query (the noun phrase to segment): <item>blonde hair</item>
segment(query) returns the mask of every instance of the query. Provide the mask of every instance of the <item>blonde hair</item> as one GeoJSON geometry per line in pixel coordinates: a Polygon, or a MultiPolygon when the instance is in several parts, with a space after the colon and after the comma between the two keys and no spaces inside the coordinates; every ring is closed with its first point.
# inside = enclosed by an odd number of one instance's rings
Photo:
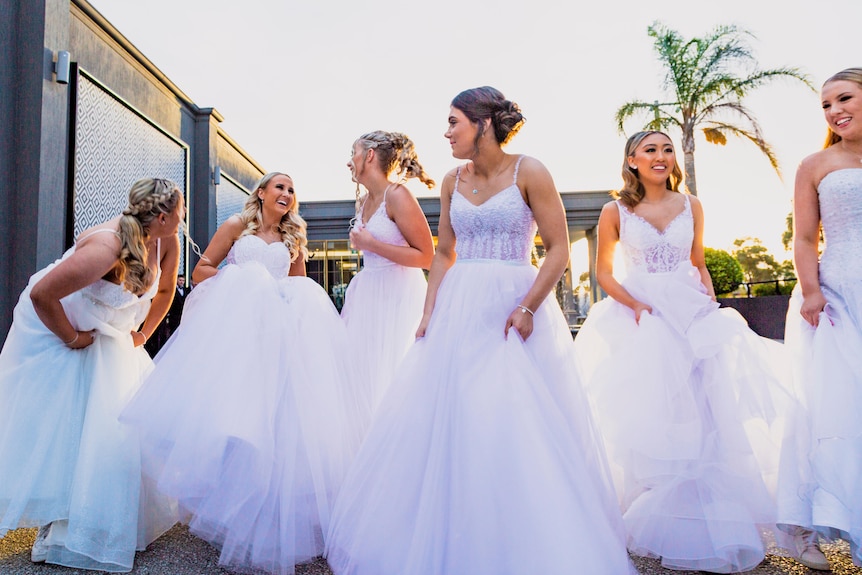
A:
{"type": "MultiPolygon", "coordinates": [[[[307,225],[305,221],[299,214],[299,201],[295,197],[292,205],[287,213],[282,217],[278,227],[283,242],[289,250],[291,261],[295,261],[299,257],[306,261],[308,254],[307,247],[307,225]]],[[[246,201],[243,210],[239,215],[240,219],[246,226],[240,237],[247,235],[254,235],[262,225],[263,219],[261,207],[261,201],[258,195],[258,191],[266,187],[274,177],[280,175],[290,178],[289,175],[279,172],[270,172],[261,178],[246,201]]]]}
{"type": "MultiPolygon", "coordinates": [[[[835,74],[826,80],[823,85],[824,87],[831,82],[838,81],[848,81],[856,83],[862,87],[862,68],[856,67],[845,69],[835,74]]],[[[842,140],[842,137],[834,132],[831,128],[827,128],[827,136],[824,145],[824,149],[829,147],[837,143],[842,140]]]]}
{"type": "MultiPolygon", "coordinates": [[[[628,159],[633,156],[637,148],[644,139],[650,135],[659,134],[670,139],[663,131],[643,131],[633,134],[626,143],[622,167],[623,186],[620,190],[612,191],[611,196],[616,199],[620,199],[627,207],[633,208],[644,198],[645,190],[639,179],[637,169],[629,167],[628,159]]],[[[674,162],[671,173],[666,182],[666,188],[670,191],[679,192],[679,186],[682,181],[682,172],[674,156],[674,162]]]]}
{"type": "Polygon", "coordinates": [[[388,132],[378,130],[362,135],[356,140],[365,150],[374,149],[382,170],[387,177],[395,170],[399,179],[417,178],[430,189],[435,186],[435,182],[426,172],[418,160],[413,141],[406,135],[398,132],[388,132]]]}
{"type": "Polygon", "coordinates": [[[119,221],[118,230],[121,246],[117,268],[117,278],[128,291],[136,295],[141,295],[147,291],[155,279],[153,271],[148,267],[148,250],[145,243],[149,236],[148,229],[151,222],[161,214],[171,214],[176,208],[182,192],[174,182],[158,178],[146,178],[133,183],[129,193],[128,205],[123,211],[119,221]]]}

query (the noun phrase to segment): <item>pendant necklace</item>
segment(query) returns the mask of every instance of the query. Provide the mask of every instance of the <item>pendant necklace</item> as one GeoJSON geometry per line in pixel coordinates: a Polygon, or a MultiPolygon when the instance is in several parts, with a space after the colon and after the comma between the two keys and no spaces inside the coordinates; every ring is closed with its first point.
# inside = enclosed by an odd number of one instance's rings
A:
{"type": "MultiPolygon", "coordinates": [[[[843,139],[842,141],[842,148],[846,151],[852,155],[859,157],[859,162],[862,163],[862,156],[859,156],[857,153],[850,150],[847,147],[843,142],[843,139]]],[[[474,193],[476,193],[476,190],[474,190],[474,193]]]]}
{"type": "MultiPolygon", "coordinates": [[[[494,179],[500,175],[506,168],[507,166],[505,165],[509,162],[503,162],[503,166],[493,177],[488,179],[494,179]]],[[[479,191],[476,187],[472,188],[472,194],[476,196],[479,192],[479,191]]],[[[473,177],[475,177],[475,167],[473,177]]]]}

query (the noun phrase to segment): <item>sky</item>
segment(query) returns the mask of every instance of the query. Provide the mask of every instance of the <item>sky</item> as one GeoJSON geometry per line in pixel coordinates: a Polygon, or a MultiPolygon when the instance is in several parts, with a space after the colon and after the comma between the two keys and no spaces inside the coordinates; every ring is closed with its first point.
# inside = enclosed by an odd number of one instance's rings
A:
{"type": "MultiPolygon", "coordinates": [[[[726,0],[720,3],[695,0],[580,2],[553,0],[434,0],[430,1],[222,0],[90,0],[91,4],[200,107],[214,107],[225,117],[222,128],[268,171],[283,171],[292,175],[300,201],[353,199],[355,188],[346,165],[355,138],[376,129],[405,132],[414,140],[421,164],[437,180],[458,163],[443,136],[452,98],[464,89],[491,84],[520,106],[527,122],[505,151],[535,156],[548,167],[560,192],[617,189],[626,135],[617,132],[613,114],[624,102],[663,100],[662,73],[646,28],[656,20],[688,37],[703,36],[718,25],[733,24],[752,32],[751,46],[761,69],[792,66],[807,74],[818,91],[825,79],[843,68],[862,65],[857,36],[862,14],[861,0],[833,0],[827,3],[795,0],[726,0]]],[[[716,146],[697,136],[695,156],[698,193],[705,209],[705,246],[730,250],[735,238],[759,237],[779,261],[790,258],[780,241],[790,209],[797,163],[821,147],[827,130],[817,94],[797,81],[781,80],[755,92],[744,102],[757,117],[782,166],[781,179],[753,143],[731,137],[726,146],[716,146]]],[[[418,196],[438,195],[412,179],[409,187],[418,196]]],[[[641,118],[625,124],[628,135],[642,128],[641,118]]],[[[671,132],[681,162],[680,133],[671,132]]]]}

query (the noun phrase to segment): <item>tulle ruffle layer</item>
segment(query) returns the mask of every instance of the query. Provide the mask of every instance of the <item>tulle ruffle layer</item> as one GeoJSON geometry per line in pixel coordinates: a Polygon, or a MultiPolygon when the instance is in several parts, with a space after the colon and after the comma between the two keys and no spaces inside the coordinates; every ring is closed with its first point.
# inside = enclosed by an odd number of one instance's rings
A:
{"type": "Polygon", "coordinates": [[[652,306],[652,313],[643,313],[638,324],[631,309],[609,298],[594,305],[575,342],[577,360],[606,442],[627,530],[629,549],[640,555],[659,557],[668,568],[728,572],[748,571],[765,557],[760,528],[774,523],[779,448],[788,430],[787,416],[792,404],[784,353],[781,344],[757,336],[734,310],[719,308],[704,291],[695,267],[685,266],[673,273],[637,274],[626,279],[625,287],[635,298],[652,306]]]}
{"type": "Polygon", "coordinates": [[[321,555],[334,498],[358,444],[369,414],[358,406],[359,391],[351,388],[344,353],[347,343],[343,322],[323,290],[309,278],[274,279],[262,265],[251,262],[229,265],[194,290],[188,298],[180,327],[156,358],[156,368],[122,415],[141,432],[143,450],[160,464],[156,478],[160,490],[176,498],[190,517],[190,531],[220,548],[220,563],[235,568],[251,568],[279,574],[294,573],[294,565],[321,555]]]}
{"type": "Polygon", "coordinates": [[[599,440],[593,428],[586,400],[578,386],[573,362],[571,337],[556,301],[549,297],[535,312],[535,331],[525,343],[513,330],[504,337],[505,321],[532,284],[537,271],[530,266],[491,262],[459,262],[449,270],[438,293],[435,311],[425,337],[415,343],[402,362],[339,496],[327,545],[327,559],[337,575],[382,575],[571,573],[574,565],[583,573],[617,574],[630,572],[618,513],[599,440]]]}
{"type": "Polygon", "coordinates": [[[67,348],[39,319],[29,299],[30,289],[49,269],[34,275],[14,311],[14,322],[0,356],[0,538],[10,529],[56,524],[49,534],[47,562],[71,567],[116,572],[131,571],[136,550],[141,550],[177,522],[176,505],[154,491],[142,475],[142,462],[136,434],[118,422],[118,414],[153,363],[142,348],[134,348],[130,332],[138,318],[135,309],[117,310],[98,304],[76,292],[63,300],[65,312],[78,330],[97,329],[94,344],[80,351],[67,348]]]}
{"type": "Polygon", "coordinates": [[[397,367],[415,338],[415,334],[422,317],[427,283],[422,270],[393,264],[374,267],[365,267],[349,284],[342,313],[348,331],[353,369],[360,381],[367,383],[368,387],[367,393],[372,409],[376,408],[391,383],[397,367]]]}

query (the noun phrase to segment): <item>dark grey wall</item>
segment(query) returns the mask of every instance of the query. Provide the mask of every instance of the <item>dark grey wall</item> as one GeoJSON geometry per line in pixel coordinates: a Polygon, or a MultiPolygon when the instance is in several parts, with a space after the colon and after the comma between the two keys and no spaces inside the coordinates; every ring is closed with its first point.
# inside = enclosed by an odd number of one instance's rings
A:
{"type": "Polygon", "coordinates": [[[752,330],[764,337],[783,340],[784,336],[786,317],[790,295],[777,295],[775,296],[762,296],[750,298],[719,298],[718,301],[722,307],[731,307],[737,310],[747,321],[752,330]]]}
{"type": "Polygon", "coordinates": [[[3,0],[0,9],[0,46],[4,61],[0,78],[0,111],[4,120],[0,126],[0,203],[3,213],[0,223],[0,237],[8,238],[0,248],[0,335],[4,336],[11,321],[12,307],[32,272],[60,256],[64,248],[67,178],[68,86],[54,82],[53,63],[56,51],[65,49],[68,39],[68,0],[3,0]]]}

